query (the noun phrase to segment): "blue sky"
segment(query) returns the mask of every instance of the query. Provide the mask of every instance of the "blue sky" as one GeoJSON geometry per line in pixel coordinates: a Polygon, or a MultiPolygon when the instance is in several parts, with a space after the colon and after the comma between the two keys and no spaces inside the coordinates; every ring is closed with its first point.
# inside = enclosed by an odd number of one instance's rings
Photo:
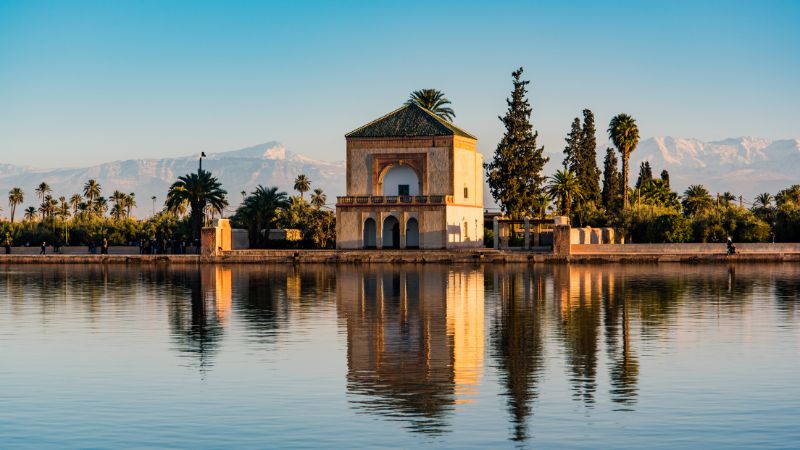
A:
{"type": "Polygon", "coordinates": [[[667,135],[713,139],[746,135],[773,138],[800,137],[800,1],[555,2],[404,2],[130,1],[0,1],[0,162],[48,167],[85,165],[119,159],[173,156],[238,148],[278,139],[291,150],[326,160],[344,159],[344,133],[399,106],[412,90],[430,87],[442,89],[453,102],[457,124],[479,136],[479,150],[491,155],[503,131],[497,116],[504,112],[512,70],[523,65],[530,87],[534,124],[547,151],[560,153],[572,118],[587,106],[595,112],[601,132],[614,113],[627,112],[637,118],[642,136],[667,135]]]}

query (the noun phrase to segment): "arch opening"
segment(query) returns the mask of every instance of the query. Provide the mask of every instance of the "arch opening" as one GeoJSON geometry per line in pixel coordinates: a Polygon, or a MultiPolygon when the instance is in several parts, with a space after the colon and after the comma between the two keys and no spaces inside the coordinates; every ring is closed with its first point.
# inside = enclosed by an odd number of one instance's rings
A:
{"type": "Polygon", "coordinates": [[[364,223],[363,232],[363,247],[368,249],[371,248],[376,248],[377,237],[376,228],[376,224],[375,220],[371,218],[367,218],[364,223]]]}
{"type": "Polygon", "coordinates": [[[406,248],[419,248],[419,226],[418,222],[416,218],[411,218],[407,221],[406,228],[406,248]]]}
{"type": "Polygon", "coordinates": [[[383,248],[400,248],[400,224],[396,217],[392,216],[387,216],[383,223],[382,244],[383,248]]]}

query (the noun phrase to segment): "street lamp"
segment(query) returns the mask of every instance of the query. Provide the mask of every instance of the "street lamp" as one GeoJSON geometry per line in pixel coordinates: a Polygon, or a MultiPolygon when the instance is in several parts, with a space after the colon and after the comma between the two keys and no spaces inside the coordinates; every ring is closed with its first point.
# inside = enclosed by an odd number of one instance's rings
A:
{"type": "Polygon", "coordinates": [[[198,177],[202,171],[202,158],[206,157],[206,154],[203,152],[201,152],[199,159],[199,164],[198,177]]]}
{"type": "Polygon", "coordinates": [[[152,196],[151,198],[152,202],[152,216],[155,216],[155,208],[156,196],[152,196]]]}

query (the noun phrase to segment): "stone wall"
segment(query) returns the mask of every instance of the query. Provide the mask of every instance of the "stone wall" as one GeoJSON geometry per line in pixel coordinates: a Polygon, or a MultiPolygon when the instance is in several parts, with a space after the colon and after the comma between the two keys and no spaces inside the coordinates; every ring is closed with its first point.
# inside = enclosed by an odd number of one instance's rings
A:
{"type": "MultiPolygon", "coordinates": [[[[649,254],[653,255],[668,254],[700,255],[705,254],[724,254],[728,251],[725,243],[677,243],[675,244],[605,244],[571,245],[571,254],[649,254]]],[[[767,254],[800,253],[800,243],[735,243],[736,254],[767,254]]]]}

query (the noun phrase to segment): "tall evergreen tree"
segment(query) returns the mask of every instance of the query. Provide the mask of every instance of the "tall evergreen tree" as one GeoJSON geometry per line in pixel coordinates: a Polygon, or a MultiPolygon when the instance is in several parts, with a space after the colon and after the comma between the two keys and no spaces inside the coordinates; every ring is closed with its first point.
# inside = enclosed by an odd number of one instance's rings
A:
{"type": "Polygon", "coordinates": [[[602,201],[607,211],[615,211],[620,207],[621,193],[621,177],[618,169],[617,158],[613,149],[609,147],[606,151],[604,162],[602,201]]]}
{"type": "Polygon", "coordinates": [[[583,109],[583,126],[581,132],[579,169],[576,173],[581,182],[584,201],[589,201],[597,203],[601,201],[600,176],[600,171],[597,165],[596,142],[596,131],[594,121],[594,116],[591,110],[583,109]]]}
{"type": "Polygon", "coordinates": [[[565,139],[566,143],[564,150],[564,159],[563,163],[564,169],[573,173],[574,174],[578,172],[577,170],[580,158],[582,132],[580,119],[577,116],[572,123],[570,132],[565,139]]]}
{"type": "Polygon", "coordinates": [[[652,168],[648,160],[641,163],[640,168],[639,176],[635,185],[636,189],[639,189],[653,179],[653,175],[652,168]]]}
{"type": "Polygon", "coordinates": [[[537,147],[536,140],[539,132],[534,132],[530,120],[532,109],[526,97],[528,80],[520,80],[524,69],[520,68],[512,73],[514,87],[512,91],[511,98],[507,99],[508,110],[505,117],[500,118],[506,129],[505,135],[497,147],[492,161],[485,164],[491,194],[506,215],[517,218],[532,214],[537,196],[543,192],[544,177],[542,171],[549,158],[543,156],[544,147],[537,147]]]}
{"type": "Polygon", "coordinates": [[[663,180],[668,188],[670,187],[670,177],[668,172],[665,168],[661,173],[660,176],[661,180],[663,180]]]}

